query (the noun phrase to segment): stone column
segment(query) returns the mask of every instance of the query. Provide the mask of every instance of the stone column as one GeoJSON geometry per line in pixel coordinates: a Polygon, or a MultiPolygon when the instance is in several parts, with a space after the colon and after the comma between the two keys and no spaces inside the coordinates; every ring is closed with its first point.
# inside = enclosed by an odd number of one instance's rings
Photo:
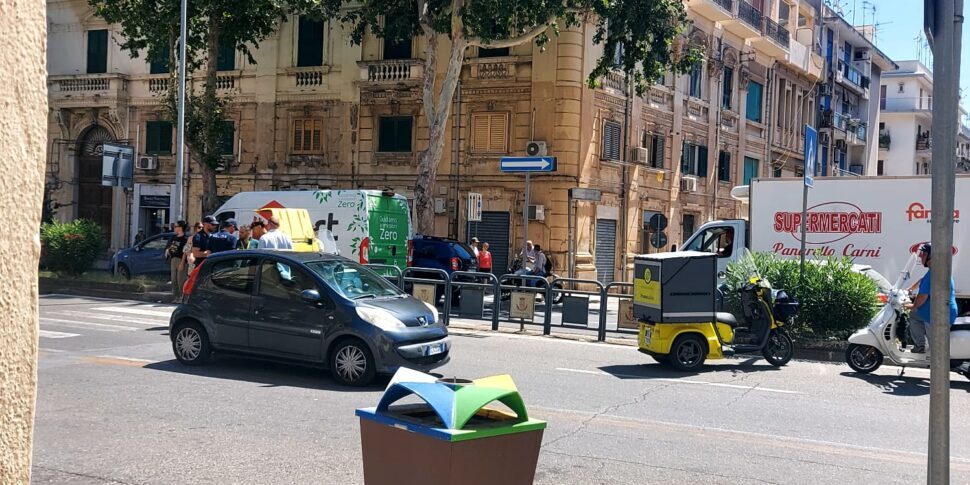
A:
{"type": "Polygon", "coordinates": [[[46,9],[43,0],[0,0],[0,109],[5,114],[0,119],[0,146],[5,147],[5,156],[0,159],[0,171],[6,175],[0,179],[0,206],[4,211],[9,226],[22,230],[0,232],[0,278],[5,286],[0,298],[0,312],[4,317],[4,324],[0,326],[0,481],[7,483],[30,483],[32,432],[36,386],[37,333],[37,271],[40,249],[37,229],[40,223],[47,134],[48,105],[46,83],[46,9]]]}

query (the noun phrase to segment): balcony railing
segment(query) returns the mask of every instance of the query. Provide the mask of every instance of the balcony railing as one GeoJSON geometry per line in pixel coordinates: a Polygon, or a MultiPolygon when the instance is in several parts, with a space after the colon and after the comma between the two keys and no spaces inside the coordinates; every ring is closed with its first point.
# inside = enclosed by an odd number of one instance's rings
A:
{"type": "Polygon", "coordinates": [[[888,130],[881,130],[879,134],[878,144],[880,149],[890,149],[891,145],[891,138],[890,134],[888,130]]]}
{"type": "Polygon", "coordinates": [[[880,109],[886,112],[903,112],[926,111],[932,110],[932,104],[933,98],[930,96],[924,96],[920,97],[892,97],[885,99],[885,106],[880,109]]]}
{"type": "Polygon", "coordinates": [[[728,12],[733,12],[733,0],[714,0],[714,3],[718,5],[722,8],[728,12]]]}
{"type": "Polygon", "coordinates": [[[854,133],[855,137],[859,140],[865,142],[867,138],[867,131],[868,127],[866,123],[857,123],[855,124],[850,124],[850,127],[854,133]]]}
{"type": "Polygon", "coordinates": [[[842,131],[846,131],[850,117],[842,113],[835,113],[832,118],[832,126],[842,131]]]}
{"type": "Polygon", "coordinates": [[[367,81],[372,82],[399,82],[409,80],[417,79],[421,76],[423,60],[409,59],[411,60],[395,60],[367,61],[358,63],[362,69],[362,78],[367,81]]]}
{"type": "Polygon", "coordinates": [[[929,150],[932,148],[932,139],[929,137],[917,137],[916,144],[916,149],[920,151],[929,150]]]}
{"type": "Polygon", "coordinates": [[[845,80],[863,89],[869,88],[870,81],[868,76],[865,76],[862,72],[841,60],[839,62],[839,68],[845,80]]]}
{"type": "Polygon", "coordinates": [[[48,81],[51,87],[50,94],[66,97],[74,97],[99,94],[126,93],[128,89],[128,78],[122,74],[90,74],[59,76],[49,76],[48,81]]]}
{"type": "Polygon", "coordinates": [[[779,44],[787,48],[789,44],[790,35],[787,29],[768,17],[764,17],[764,34],[779,44]]]}
{"type": "Polygon", "coordinates": [[[612,71],[605,75],[602,81],[602,87],[605,88],[626,93],[626,76],[622,73],[618,71],[612,71]]]}
{"type": "Polygon", "coordinates": [[[744,0],[739,1],[738,18],[753,27],[760,30],[762,26],[762,12],[744,0]]]}

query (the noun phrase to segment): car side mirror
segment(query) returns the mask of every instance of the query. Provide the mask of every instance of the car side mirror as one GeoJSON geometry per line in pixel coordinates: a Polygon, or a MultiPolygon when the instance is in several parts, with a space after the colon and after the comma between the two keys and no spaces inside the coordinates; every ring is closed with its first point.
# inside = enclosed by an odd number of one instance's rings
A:
{"type": "Polygon", "coordinates": [[[322,299],[320,294],[318,290],[312,289],[306,289],[301,294],[301,299],[305,302],[311,304],[320,304],[322,299]]]}
{"type": "Polygon", "coordinates": [[[717,273],[717,275],[719,279],[723,279],[726,277],[726,273],[723,271],[721,271],[717,273]]]}

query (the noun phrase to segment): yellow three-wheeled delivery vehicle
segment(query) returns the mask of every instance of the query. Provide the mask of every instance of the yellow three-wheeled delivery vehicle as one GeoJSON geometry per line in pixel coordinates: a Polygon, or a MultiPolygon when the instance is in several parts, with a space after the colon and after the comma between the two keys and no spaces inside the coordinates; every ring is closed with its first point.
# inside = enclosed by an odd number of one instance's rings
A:
{"type": "Polygon", "coordinates": [[[717,287],[716,254],[687,251],[636,256],[634,280],[634,314],[640,323],[638,345],[640,351],[679,370],[688,371],[700,368],[708,358],[717,359],[736,354],[762,354],[771,365],[780,366],[787,364],[793,355],[792,341],[783,326],[797,311],[798,303],[783,290],[772,290],[768,281],[759,276],[750,254],[745,254],[739,264],[742,281],[737,295],[744,319],[740,322],[733,314],[717,311],[731,299],[724,285],[717,287]]]}

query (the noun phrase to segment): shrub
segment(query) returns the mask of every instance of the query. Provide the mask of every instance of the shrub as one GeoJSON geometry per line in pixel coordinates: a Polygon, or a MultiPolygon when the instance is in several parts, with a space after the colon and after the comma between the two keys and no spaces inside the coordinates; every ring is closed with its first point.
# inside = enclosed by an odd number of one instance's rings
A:
{"type": "MultiPolygon", "coordinates": [[[[753,260],[759,274],[770,282],[774,289],[784,289],[800,302],[800,309],[791,330],[797,337],[824,339],[829,338],[844,339],[857,329],[865,327],[879,309],[877,285],[866,276],[852,271],[852,262],[846,258],[841,259],[813,260],[806,262],[804,279],[799,285],[799,259],[783,259],[771,253],[753,254],[753,260]]],[[[750,273],[743,259],[728,266],[726,281],[728,288],[727,301],[734,314],[740,318],[738,290],[750,273]]]]}
{"type": "Polygon", "coordinates": [[[42,265],[53,272],[63,275],[80,275],[90,268],[105,246],[103,232],[100,226],[89,220],[79,219],[69,223],[55,222],[46,223],[41,226],[42,265]]]}

